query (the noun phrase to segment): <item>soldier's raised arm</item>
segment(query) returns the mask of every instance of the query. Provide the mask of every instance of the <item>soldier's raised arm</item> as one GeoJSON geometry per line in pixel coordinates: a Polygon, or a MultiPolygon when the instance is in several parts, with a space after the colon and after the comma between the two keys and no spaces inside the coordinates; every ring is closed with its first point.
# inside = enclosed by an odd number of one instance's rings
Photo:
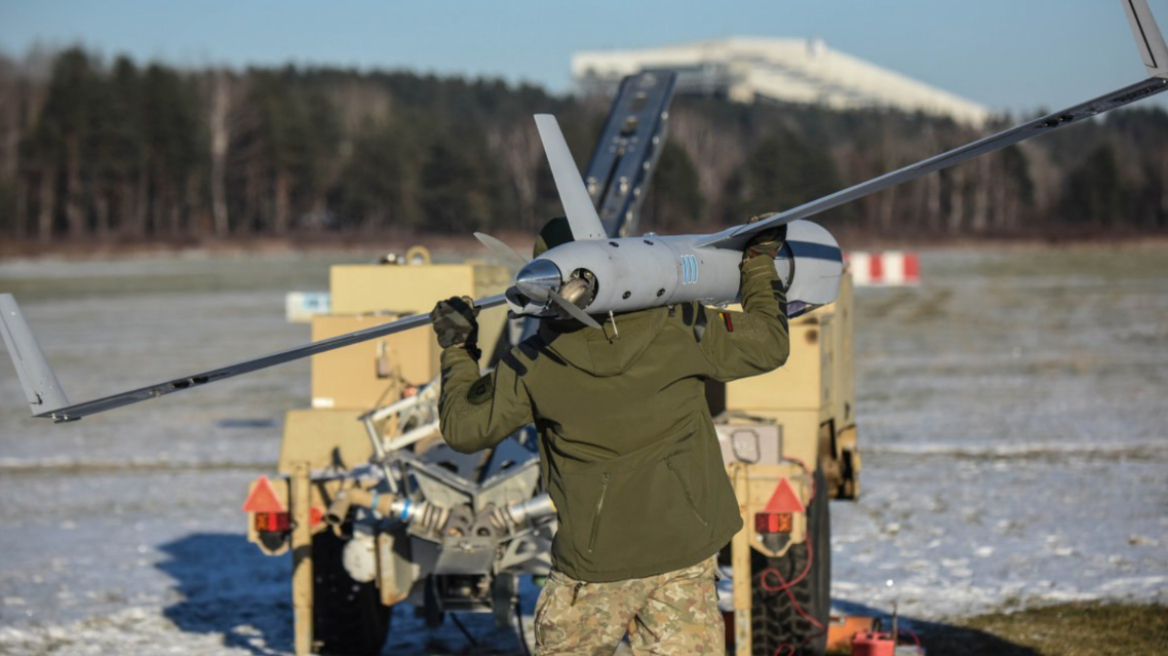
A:
{"type": "Polygon", "coordinates": [[[741,296],[743,312],[718,311],[698,305],[699,321],[705,321],[704,333],[698,344],[709,363],[708,376],[717,380],[726,381],[765,373],[784,365],[789,352],[789,341],[785,291],[775,270],[774,260],[783,244],[785,228],[781,227],[761,233],[753,238],[746,248],[741,268],[741,296]]]}
{"type": "Polygon", "coordinates": [[[469,299],[453,298],[438,303],[431,315],[435,332],[443,349],[441,356],[442,388],[439,404],[441,434],[453,450],[468,453],[492,447],[524,425],[533,422],[529,396],[510,358],[504,358],[492,373],[479,376],[476,311],[469,299]]]}

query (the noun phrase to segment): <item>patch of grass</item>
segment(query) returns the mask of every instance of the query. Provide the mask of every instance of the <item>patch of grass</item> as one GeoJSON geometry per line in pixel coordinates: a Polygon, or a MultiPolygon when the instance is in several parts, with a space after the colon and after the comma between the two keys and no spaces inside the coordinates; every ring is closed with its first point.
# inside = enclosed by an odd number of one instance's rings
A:
{"type": "Polygon", "coordinates": [[[1168,655],[1168,606],[1088,602],[1063,604],[1014,612],[996,612],[955,621],[950,624],[928,624],[921,627],[925,646],[930,656],[1141,656],[1168,655]]]}

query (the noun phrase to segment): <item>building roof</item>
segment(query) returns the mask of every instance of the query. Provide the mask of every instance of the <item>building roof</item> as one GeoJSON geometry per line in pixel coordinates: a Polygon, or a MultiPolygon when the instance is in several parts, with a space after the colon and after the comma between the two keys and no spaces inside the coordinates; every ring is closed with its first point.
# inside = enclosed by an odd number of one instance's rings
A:
{"type": "Polygon", "coordinates": [[[837,109],[885,107],[950,117],[958,122],[980,126],[992,115],[987,107],[895,72],[829,48],[820,39],[730,37],[647,49],[579,52],[572,57],[572,74],[582,92],[607,91],[624,76],[644,70],[665,69],[678,72],[677,92],[719,94],[739,102],[751,102],[759,97],[788,102],[818,104],[837,109]]]}

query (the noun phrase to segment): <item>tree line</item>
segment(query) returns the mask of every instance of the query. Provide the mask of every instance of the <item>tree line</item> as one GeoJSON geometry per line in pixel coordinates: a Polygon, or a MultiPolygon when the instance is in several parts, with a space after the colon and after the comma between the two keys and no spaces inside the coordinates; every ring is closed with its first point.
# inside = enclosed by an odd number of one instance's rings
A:
{"type": "MultiPolygon", "coordinates": [[[[336,68],[181,69],[158,63],[139,64],[126,57],[105,60],[78,47],[49,55],[33,52],[21,60],[0,56],[0,236],[28,241],[208,238],[332,231],[377,235],[404,231],[467,234],[473,230],[533,230],[561,210],[530,114],[555,113],[583,170],[609,106],[606,99],[552,95],[535,86],[392,71],[361,72],[336,68]]],[[[671,108],[669,137],[644,206],[644,226],[662,230],[699,229],[740,222],[754,214],[787,208],[978,138],[1009,123],[1006,117],[982,131],[945,119],[889,110],[837,110],[764,102],[742,105],[715,98],[678,97],[671,108]]],[[[1126,109],[878,194],[832,212],[848,229],[891,237],[1040,234],[1083,229],[1153,232],[1168,228],[1168,111],[1154,107],[1126,109]]]]}

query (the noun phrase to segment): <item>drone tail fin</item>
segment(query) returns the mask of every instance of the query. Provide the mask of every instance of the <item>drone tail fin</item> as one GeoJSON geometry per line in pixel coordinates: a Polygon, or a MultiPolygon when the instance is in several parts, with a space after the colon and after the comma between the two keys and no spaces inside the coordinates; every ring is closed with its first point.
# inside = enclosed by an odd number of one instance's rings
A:
{"type": "Polygon", "coordinates": [[[546,114],[536,114],[535,120],[553,176],[557,190],[573,235],[575,241],[605,239],[607,235],[559,126],[554,116],[546,114]]]}
{"type": "Polygon", "coordinates": [[[1150,77],[1168,78],[1168,47],[1148,5],[1146,0],[1121,0],[1128,17],[1132,31],[1150,77]]]}
{"type": "Polygon", "coordinates": [[[41,415],[69,405],[69,400],[44,356],[14,297],[10,294],[0,294],[0,331],[34,415],[41,415]]]}

